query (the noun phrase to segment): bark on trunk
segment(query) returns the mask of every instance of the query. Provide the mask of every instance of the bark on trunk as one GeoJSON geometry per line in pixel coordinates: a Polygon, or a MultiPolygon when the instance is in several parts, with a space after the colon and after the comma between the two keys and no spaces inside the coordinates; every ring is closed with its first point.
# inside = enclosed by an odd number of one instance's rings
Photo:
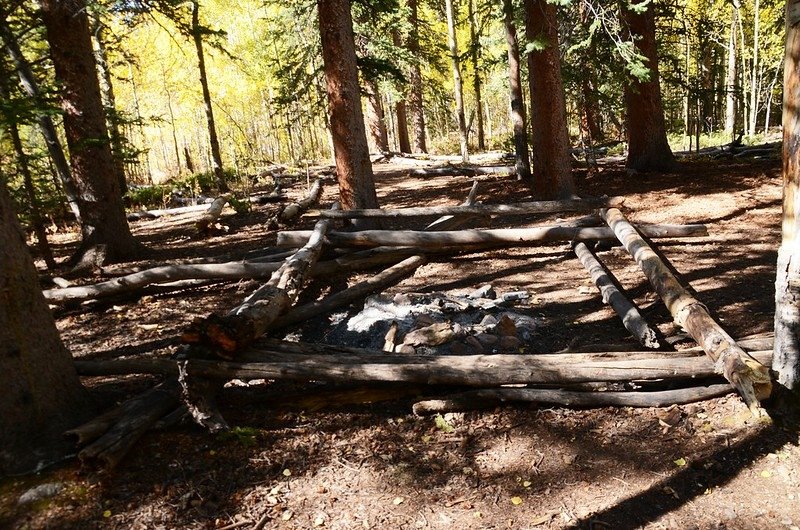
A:
{"type": "Polygon", "coordinates": [[[525,0],[526,16],[526,36],[529,42],[537,42],[537,48],[528,54],[530,94],[531,102],[530,108],[532,159],[531,171],[537,198],[546,199],[571,197],[574,193],[574,185],[571,172],[565,98],[561,74],[556,6],[543,0],[525,0]]]}
{"type": "Polygon", "coordinates": [[[427,153],[423,97],[423,89],[420,62],[419,35],[418,0],[408,0],[407,4],[409,11],[409,23],[411,27],[407,43],[407,47],[413,59],[409,75],[410,90],[408,96],[408,103],[413,130],[413,153],[427,153]]]}
{"type": "Polygon", "coordinates": [[[480,44],[479,40],[477,15],[475,9],[474,0],[468,0],[470,39],[470,55],[473,71],[473,88],[475,100],[475,106],[477,134],[477,147],[478,151],[485,151],[486,147],[485,142],[485,137],[483,111],[482,84],[480,75],[479,60],[479,56],[480,44]]]}
{"type": "Polygon", "coordinates": [[[466,122],[463,98],[463,89],[460,69],[458,45],[456,36],[455,15],[453,5],[453,0],[445,0],[445,8],[447,20],[448,32],[448,45],[450,54],[454,88],[455,107],[460,138],[460,152],[463,163],[469,163],[468,133],[466,122]]]}
{"type": "Polygon", "coordinates": [[[689,293],[627,220],[618,209],[603,210],[603,217],[632,256],[636,260],[679,326],[683,327],[697,342],[714,362],[718,370],[737,390],[754,415],[762,414],[759,401],[768,398],[771,392],[771,379],[768,369],[762,365],[738,346],[735,340],[712,319],[705,306],[689,293]]]}
{"type": "Polygon", "coordinates": [[[84,1],[64,2],[41,0],[41,10],[56,76],[61,86],[61,98],[66,136],[70,152],[72,174],[80,193],[79,200],[81,215],[83,241],[72,261],[82,266],[88,261],[119,261],[131,258],[141,253],[142,247],[132,236],[126,220],[108,137],[94,60],[85,5],[84,1]]]}
{"type": "Polygon", "coordinates": [[[778,255],[776,283],[775,338],[774,347],[774,368],[778,374],[778,382],[796,394],[800,394],[800,218],[800,123],[800,26],[800,0],[789,0],[786,5],[786,39],[784,73],[783,132],[783,207],[782,240],[778,255]]]}
{"type": "Polygon", "coordinates": [[[4,395],[0,402],[0,415],[3,419],[3,427],[0,431],[0,476],[31,471],[39,465],[48,465],[72,451],[63,442],[62,432],[86,420],[91,411],[88,398],[78,379],[71,356],[61,342],[52,316],[42,295],[36,272],[27,249],[4,182],[0,180],[0,300],[0,380],[4,395]]]}
{"type": "Polygon", "coordinates": [[[513,0],[503,0],[504,23],[508,52],[509,90],[510,98],[510,118],[513,126],[515,153],[515,165],[518,178],[533,189],[533,184],[531,177],[526,116],[520,71],[519,48],[516,27],[514,21],[514,7],[513,0]]]}
{"type": "Polygon", "coordinates": [[[663,106],[660,85],[656,36],[654,5],[649,4],[645,12],[640,14],[623,7],[622,14],[631,38],[635,39],[635,46],[638,53],[646,58],[645,66],[649,69],[649,80],[641,81],[631,76],[625,86],[624,95],[627,117],[628,151],[626,167],[640,171],[668,171],[674,168],[675,161],[667,140],[663,106]]]}
{"type": "Polygon", "coordinates": [[[388,137],[380,91],[376,82],[371,80],[365,80],[365,84],[367,91],[367,118],[369,131],[376,149],[381,153],[389,153],[388,137]]]}
{"type": "Polygon", "coordinates": [[[351,12],[349,0],[319,0],[317,4],[330,115],[330,123],[334,149],[341,204],[344,209],[357,208],[377,208],[378,204],[368,149],[361,106],[351,12]]]}
{"type": "Polygon", "coordinates": [[[211,99],[205,65],[204,53],[202,37],[203,33],[202,29],[199,23],[199,2],[193,0],[192,5],[192,24],[191,28],[193,41],[195,46],[197,56],[199,77],[201,86],[208,129],[209,139],[209,145],[212,157],[212,166],[217,186],[220,192],[228,192],[229,188],[226,182],[225,182],[219,142],[217,135],[211,99]]]}
{"type": "Polygon", "coordinates": [[[732,141],[736,138],[737,93],[737,21],[739,14],[739,9],[738,2],[734,2],[732,8],[732,17],[728,36],[727,57],[726,77],[725,84],[725,133],[729,134],[732,141]]]}

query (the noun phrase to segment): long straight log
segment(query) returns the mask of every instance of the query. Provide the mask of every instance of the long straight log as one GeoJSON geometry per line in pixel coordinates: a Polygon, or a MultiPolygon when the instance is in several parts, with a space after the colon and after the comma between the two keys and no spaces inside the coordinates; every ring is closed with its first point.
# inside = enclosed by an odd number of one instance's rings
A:
{"type": "Polygon", "coordinates": [[[590,408],[611,406],[624,407],[661,407],[677,404],[687,404],[725,395],[733,391],[732,387],[726,383],[704,387],[695,387],[672,390],[645,392],[584,392],[564,390],[511,388],[475,390],[451,395],[443,398],[420,401],[413,405],[413,412],[417,415],[476,410],[494,406],[498,403],[513,402],[523,402],[572,407],[590,408]]]}
{"type": "Polygon", "coordinates": [[[397,209],[358,209],[320,212],[321,217],[342,219],[357,218],[398,218],[440,215],[472,215],[479,216],[502,215],[523,215],[594,210],[599,208],[621,206],[624,201],[624,197],[609,197],[594,199],[570,199],[562,200],[529,202],[516,204],[439,206],[429,207],[417,207],[397,209]]]}
{"type": "Polygon", "coordinates": [[[770,396],[772,384],[769,370],[737,345],[736,341],[710,316],[706,307],[686,290],[665,264],[618,209],[610,209],[600,212],[604,219],[614,231],[618,238],[639,265],[650,282],[671,313],[676,323],[687,331],[715,363],[715,368],[734,386],[754,415],[763,414],[759,401],[770,396]]]}
{"type": "Polygon", "coordinates": [[[616,286],[610,275],[590,249],[582,242],[573,242],[573,249],[576,255],[589,273],[601,293],[603,302],[611,306],[620,318],[626,328],[644,347],[656,349],[660,347],[656,332],[652,329],[636,307],[616,286]]]}
{"type": "MultiPolygon", "coordinates": [[[[446,246],[476,245],[493,246],[519,246],[536,245],[548,242],[563,241],[612,240],[617,238],[612,229],[605,227],[579,227],[554,225],[526,228],[447,231],[430,232],[406,230],[391,231],[385,230],[369,230],[357,232],[331,232],[326,237],[332,246],[359,246],[363,247],[386,246],[406,246],[422,249],[446,246]]],[[[692,225],[642,225],[637,228],[647,237],[655,238],[670,237],[699,237],[708,235],[706,225],[694,224],[692,225]]],[[[297,247],[305,243],[311,235],[306,231],[284,231],[278,233],[277,247],[297,247]]]]}
{"type": "MultiPolygon", "coordinates": [[[[492,355],[407,357],[378,352],[368,355],[350,355],[322,356],[252,350],[240,356],[248,362],[207,361],[203,360],[178,361],[162,358],[150,358],[101,361],[76,361],[75,366],[80,375],[104,376],[137,373],[178,374],[178,363],[185,363],[187,373],[191,376],[212,379],[271,379],[275,380],[320,381],[404,382],[437,385],[493,386],[508,384],[565,384],[604,381],[609,382],[645,380],[708,378],[717,375],[711,362],[705,357],[691,356],[659,357],[635,360],[569,359],[570,354],[554,355],[522,355],[504,354],[492,355]]],[[[754,352],[754,357],[768,363],[771,358],[771,351],[754,352]]]]}
{"type": "Polygon", "coordinates": [[[411,169],[388,171],[381,171],[380,175],[384,177],[409,176],[424,178],[429,177],[452,176],[468,176],[491,175],[497,175],[508,176],[517,174],[515,166],[452,166],[451,165],[439,167],[411,169]]]}

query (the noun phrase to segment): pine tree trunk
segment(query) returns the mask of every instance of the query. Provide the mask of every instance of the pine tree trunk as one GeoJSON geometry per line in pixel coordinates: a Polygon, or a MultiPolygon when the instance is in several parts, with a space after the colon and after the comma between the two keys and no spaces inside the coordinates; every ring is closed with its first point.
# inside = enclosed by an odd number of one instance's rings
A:
{"type": "Polygon", "coordinates": [[[758,114],[759,94],[760,83],[758,74],[759,70],[759,55],[760,25],[760,18],[759,14],[760,8],[760,4],[759,0],[754,0],[753,50],[753,54],[752,65],[750,91],[750,109],[749,118],[748,135],[753,136],[756,132],[757,118],[758,114]]]}
{"type": "MultiPolygon", "coordinates": [[[[396,135],[399,151],[402,153],[411,153],[411,148],[408,129],[408,121],[405,100],[403,96],[395,103],[396,125],[396,135]]],[[[402,41],[400,34],[397,30],[392,30],[392,37],[393,43],[397,48],[402,47],[402,41]]]]}
{"type": "Polygon", "coordinates": [[[413,153],[427,153],[425,123],[423,104],[423,89],[419,53],[419,37],[418,0],[408,0],[407,4],[410,14],[409,21],[411,28],[407,43],[407,48],[413,58],[413,62],[409,74],[410,90],[408,96],[408,103],[413,130],[413,153]]]}
{"type": "Polygon", "coordinates": [[[374,144],[377,150],[382,153],[389,153],[387,129],[385,123],[385,117],[378,84],[372,80],[363,81],[367,91],[367,121],[370,134],[374,144]]]}
{"type": "MultiPolygon", "coordinates": [[[[37,121],[55,170],[68,202],[70,209],[78,222],[81,223],[81,214],[78,196],[79,191],[72,177],[71,170],[55,127],[50,115],[41,110],[37,116],[37,121]]],[[[3,21],[0,25],[0,35],[20,79],[22,87],[39,109],[44,109],[45,105],[29,63],[23,55],[15,36],[5,21],[5,14],[3,13],[3,21]]]]}
{"type": "Polygon", "coordinates": [[[736,55],[737,47],[737,19],[739,15],[739,10],[738,5],[732,5],[732,18],[729,33],[727,52],[727,59],[725,89],[725,120],[724,131],[734,140],[736,136],[737,92],[737,59],[736,55]]]}
{"type": "Polygon", "coordinates": [[[561,74],[556,6],[543,0],[525,0],[526,16],[526,36],[528,41],[541,43],[540,48],[529,52],[528,59],[531,106],[530,106],[532,161],[531,170],[536,197],[541,199],[568,198],[574,194],[574,185],[571,172],[565,98],[561,74]]]}
{"type": "Polygon", "coordinates": [[[477,150],[482,151],[486,150],[483,111],[483,101],[481,87],[481,81],[479,65],[479,51],[480,47],[479,36],[477,33],[478,24],[477,17],[474,6],[474,0],[468,0],[470,31],[470,54],[473,70],[473,88],[475,100],[475,104],[477,135],[477,150]]]}
{"type": "Polygon", "coordinates": [[[361,105],[351,12],[349,0],[319,0],[317,3],[325,74],[329,104],[330,122],[341,202],[343,209],[362,208],[376,208],[378,204],[368,149],[361,105]]]}
{"type": "Polygon", "coordinates": [[[119,125],[119,120],[116,114],[116,100],[105,41],[105,27],[100,18],[99,13],[94,12],[92,23],[92,32],[96,49],[96,63],[100,77],[102,102],[106,109],[107,126],[110,134],[111,146],[115,169],[120,189],[120,193],[124,195],[128,190],[124,166],[123,137],[119,125]]]}
{"type": "Polygon", "coordinates": [[[628,152],[626,167],[640,171],[667,171],[674,168],[675,160],[667,141],[664,114],[660,87],[655,26],[655,12],[651,3],[645,12],[640,14],[622,7],[622,15],[639,54],[646,58],[646,65],[649,70],[649,80],[643,82],[631,76],[625,87],[625,103],[627,114],[628,152]]]}
{"type": "Polygon", "coordinates": [[[460,137],[460,153],[465,164],[469,162],[468,134],[467,130],[463,98],[463,88],[460,68],[458,47],[455,24],[455,17],[453,5],[453,0],[445,0],[445,6],[448,30],[448,44],[450,53],[453,77],[454,81],[454,93],[458,126],[460,137]]]}
{"type": "Polygon", "coordinates": [[[199,22],[199,2],[193,0],[192,5],[192,35],[196,50],[197,55],[199,76],[202,90],[205,111],[208,127],[209,141],[212,159],[212,168],[214,173],[217,186],[220,192],[229,192],[229,187],[225,181],[220,147],[215,124],[211,99],[206,72],[201,28],[199,22]]]}
{"type": "Polygon", "coordinates": [[[784,185],[783,202],[782,242],[778,254],[776,285],[775,335],[772,367],[778,374],[778,382],[796,393],[800,392],[800,216],[800,120],[800,0],[788,0],[786,7],[786,40],[784,74],[783,132],[783,181],[784,185]]]}
{"type": "Polygon", "coordinates": [[[74,450],[65,445],[63,432],[78,425],[91,415],[89,399],[79,381],[70,355],[61,342],[51,313],[43,297],[36,273],[4,183],[0,180],[0,284],[3,294],[0,298],[0,384],[3,388],[3,397],[0,401],[0,415],[3,419],[3,427],[0,431],[0,476],[31,471],[41,464],[51,464],[74,450]]]}
{"type": "Polygon", "coordinates": [[[41,0],[41,11],[57,80],[61,86],[61,99],[66,137],[70,152],[72,175],[80,193],[79,202],[82,218],[83,241],[72,262],[80,264],[125,260],[140,254],[143,248],[132,236],[126,218],[114,166],[100,93],[90,36],[85,4],[80,1],[62,2],[54,0],[41,0]]]}
{"type": "Polygon", "coordinates": [[[508,48],[509,91],[510,99],[510,117],[513,127],[515,151],[515,165],[518,178],[533,188],[533,183],[531,179],[527,129],[526,124],[525,108],[520,71],[519,47],[514,19],[514,11],[513,0],[503,0],[504,22],[506,39],[508,48]]]}

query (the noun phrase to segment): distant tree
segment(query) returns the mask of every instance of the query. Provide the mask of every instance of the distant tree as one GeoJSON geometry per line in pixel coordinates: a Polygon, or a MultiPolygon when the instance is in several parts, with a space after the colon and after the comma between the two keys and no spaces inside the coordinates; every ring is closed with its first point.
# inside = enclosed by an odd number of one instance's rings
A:
{"type": "Polygon", "coordinates": [[[462,79],[460,69],[460,64],[459,53],[456,29],[456,16],[453,5],[453,0],[445,0],[445,9],[447,21],[448,33],[448,44],[450,55],[454,85],[454,93],[458,126],[460,138],[460,150],[463,162],[467,163],[469,159],[468,134],[464,108],[462,79]]]}
{"type": "MultiPolygon", "coordinates": [[[[401,153],[411,153],[411,147],[408,126],[408,120],[406,102],[402,96],[395,103],[396,127],[396,135],[398,144],[398,148],[401,153]]],[[[399,30],[392,30],[392,37],[394,45],[399,48],[403,45],[399,30]]]]}
{"type": "Polygon", "coordinates": [[[0,401],[0,415],[3,419],[3,427],[0,431],[0,476],[33,471],[41,465],[53,463],[69,453],[62,433],[88,419],[91,414],[91,403],[77,376],[70,354],[61,342],[51,313],[43,296],[34,266],[27,249],[4,181],[0,179],[0,314],[0,384],[3,388],[3,397],[0,401]]]}
{"type": "Polygon", "coordinates": [[[782,242],[778,253],[776,287],[775,336],[772,367],[778,374],[778,382],[794,392],[800,394],[800,301],[800,0],[789,0],[786,4],[786,37],[784,75],[783,131],[783,203],[782,242]]]}
{"type": "Polygon", "coordinates": [[[69,148],[72,176],[78,188],[83,240],[73,260],[79,266],[127,259],[139,255],[144,248],[132,236],[126,218],[115,170],[100,92],[90,35],[85,1],[81,0],[62,1],[54,0],[41,0],[41,15],[45,26],[56,78],[60,85],[60,93],[67,143],[69,148]]]}
{"type": "Polygon", "coordinates": [[[479,59],[481,46],[480,41],[480,26],[478,20],[478,15],[475,5],[475,0],[468,0],[468,12],[470,36],[470,59],[472,64],[473,74],[473,90],[475,101],[476,131],[477,135],[477,150],[482,151],[486,150],[483,111],[483,102],[481,72],[479,64],[479,59]]]}
{"type": "Polygon", "coordinates": [[[561,74],[558,28],[555,5],[549,3],[545,0],[525,0],[526,16],[526,35],[530,51],[528,55],[530,94],[531,103],[530,107],[532,160],[531,169],[535,193],[540,198],[566,198],[574,195],[574,183],[572,178],[567,125],[565,97],[561,74]]]}
{"type": "Polygon", "coordinates": [[[388,138],[388,134],[385,122],[385,115],[381,95],[378,84],[375,80],[365,78],[364,83],[366,92],[367,106],[367,127],[377,150],[382,153],[389,153],[388,138]]]}
{"type": "Polygon", "coordinates": [[[646,78],[631,74],[625,88],[625,101],[627,120],[628,153],[626,167],[640,171],[668,171],[674,167],[675,160],[667,140],[663,106],[660,86],[654,6],[652,2],[645,7],[622,4],[622,17],[638,53],[645,61],[644,65],[647,69],[646,78]]]}
{"type": "Polygon", "coordinates": [[[361,103],[350,0],[318,0],[317,5],[324,67],[329,104],[330,124],[334,148],[341,204],[344,209],[363,208],[378,208],[372,167],[370,162],[361,103]]]}
{"type": "Polygon", "coordinates": [[[407,48],[412,58],[412,62],[409,73],[410,90],[408,96],[408,105],[411,117],[413,132],[413,152],[418,153],[427,153],[424,110],[423,89],[420,60],[418,0],[408,0],[409,18],[410,30],[407,41],[407,48]]]}
{"type": "Polygon", "coordinates": [[[507,46],[509,81],[510,109],[510,116],[513,128],[515,151],[515,165],[518,178],[532,187],[528,142],[525,107],[520,71],[519,48],[516,27],[514,20],[514,7],[513,0],[503,0],[504,23],[507,46]]]}

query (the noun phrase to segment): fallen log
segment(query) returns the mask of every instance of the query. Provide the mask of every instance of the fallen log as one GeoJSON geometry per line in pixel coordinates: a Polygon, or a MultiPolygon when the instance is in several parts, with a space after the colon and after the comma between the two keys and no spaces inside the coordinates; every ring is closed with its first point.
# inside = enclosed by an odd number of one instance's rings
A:
{"type": "Polygon", "coordinates": [[[175,215],[189,213],[201,212],[207,210],[209,206],[208,203],[203,203],[190,206],[186,206],[171,208],[142,211],[130,213],[126,216],[128,220],[135,220],[144,218],[149,219],[156,218],[167,215],[175,215]]]}
{"type": "Polygon", "coordinates": [[[228,194],[223,194],[215,199],[207,210],[195,223],[197,230],[203,235],[208,234],[210,228],[217,220],[220,216],[230,197],[228,194]]]}
{"type": "Polygon", "coordinates": [[[490,389],[475,390],[452,395],[444,398],[426,400],[415,403],[412,408],[415,415],[423,415],[450,412],[478,410],[494,406],[498,403],[515,402],[523,402],[570,407],[590,408],[614,406],[621,407],[661,407],[677,404],[687,404],[725,395],[734,390],[729,384],[719,384],[705,387],[695,387],[672,390],[644,392],[583,392],[563,390],[514,388],[490,389]]]}
{"type": "Polygon", "coordinates": [[[161,418],[179,406],[179,387],[176,381],[172,380],[160,384],[152,389],[132,398],[115,409],[82,426],[67,432],[66,435],[76,437],[80,445],[91,441],[77,454],[82,462],[101,461],[107,469],[115,467],[147,430],[161,418]]]}
{"type": "Polygon", "coordinates": [[[395,209],[357,209],[320,212],[320,217],[340,219],[361,218],[398,218],[440,215],[470,215],[479,216],[502,215],[525,215],[562,212],[585,211],[606,207],[618,206],[623,205],[624,197],[609,197],[594,199],[571,199],[551,201],[541,201],[513,204],[471,205],[418,207],[395,209]]]}
{"type": "Polygon", "coordinates": [[[584,242],[573,242],[573,250],[590,275],[602,295],[603,302],[611,306],[620,318],[626,328],[644,347],[656,349],[660,347],[656,332],[650,326],[640,313],[637,307],[618,289],[610,274],[603,266],[584,242]]]}
{"type": "Polygon", "coordinates": [[[405,170],[380,172],[384,176],[404,176],[404,175],[422,178],[430,177],[453,176],[463,176],[472,177],[482,175],[492,175],[507,176],[516,175],[516,170],[515,166],[451,166],[449,165],[440,167],[411,169],[405,170]]]}
{"type": "MultiPolygon", "coordinates": [[[[492,386],[510,384],[565,384],[595,382],[618,382],[677,379],[697,379],[717,376],[713,363],[703,356],[660,355],[642,359],[627,359],[625,354],[616,354],[611,360],[579,354],[525,355],[505,354],[481,355],[445,355],[418,357],[390,355],[378,350],[359,354],[321,355],[289,353],[252,348],[238,356],[245,362],[214,361],[195,359],[185,361],[163,358],[120,359],[105,361],[74,361],[79,375],[101,376],[135,374],[178,374],[180,364],[184,364],[189,376],[213,379],[324,381],[403,382],[433,385],[492,386]]],[[[754,357],[768,363],[771,358],[771,351],[753,352],[754,357]]]]}
{"type": "MultiPolygon", "coordinates": [[[[432,232],[405,230],[392,231],[384,230],[369,230],[357,232],[330,232],[326,238],[330,245],[343,247],[405,246],[421,249],[468,245],[483,246],[522,246],[561,241],[613,240],[617,238],[612,229],[605,227],[578,227],[554,225],[512,229],[474,229],[455,231],[440,231],[432,232]]],[[[636,227],[647,237],[656,238],[679,237],[700,237],[708,235],[706,226],[698,224],[690,225],[640,225],[636,227]]],[[[277,247],[298,247],[308,240],[310,233],[306,231],[283,231],[278,233],[277,247]]]]}
{"type": "Polygon", "coordinates": [[[772,385],[769,370],[753,357],[747,354],[736,342],[709,314],[707,308],[684,288],[666,265],[618,209],[608,209],[601,212],[602,216],[637,263],[671,313],[675,322],[687,331],[715,363],[715,369],[720,373],[734,386],[754,415],[763,415],[763,410],[760,406],[760,401],[770,396],[772,385]]]}
{"type": "Polygon", "coordinates": [[[289,223],[298,218],[307,210],[318,203],[322,194],[322,183],[321,179],[317,179],[314,183],[306,196],[302,199],[286,206],[278,215],[278,219],[281,223],[285,224],[289,223]]]}

